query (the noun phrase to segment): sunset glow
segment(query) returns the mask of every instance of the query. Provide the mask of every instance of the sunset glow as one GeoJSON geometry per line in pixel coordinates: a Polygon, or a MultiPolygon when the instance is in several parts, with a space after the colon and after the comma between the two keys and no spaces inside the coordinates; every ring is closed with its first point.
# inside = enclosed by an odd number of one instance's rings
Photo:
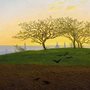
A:
{"type": "MultiPolygon", "coordinates": [[[[0,0],[0,45],[14,45],[18,44],[22,45],[25,42],[29,45],[38,45],[38,44],[30,42],[30,40],[24,41],[21,41],[17,39],[12,38],[20,29],[21,28],[17,25],[21,22],[27,22],[31,20],[35,20],[50,17],[48,16],[57,17],[67,17],[67,16],[80,19],[80,20],[84,20],[85,22],[85,20],[90,21],[90,0],[0,0]]],[[[55,45],[58,41],[61,44],[65,42],[66,39],[61,40],[63,39],[61,38],[57,38],[53,40],[49,40],[47,43],[47,45],[55,45]]]]}

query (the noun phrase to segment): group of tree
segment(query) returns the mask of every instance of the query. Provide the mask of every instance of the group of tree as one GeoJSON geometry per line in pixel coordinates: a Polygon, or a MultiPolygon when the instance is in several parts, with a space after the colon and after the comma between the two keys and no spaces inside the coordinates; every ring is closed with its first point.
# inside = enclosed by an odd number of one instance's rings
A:
{"type": "Polygon", "coordinates": [[[19,32],[15,37],[16,38],[24,40],[29,39],[29,38],[34,42],[41,44],[43,46],[44,50],[46,50],[46,46],[45,44],[48,39],[53,39],[57,37],[63,36],[69,39],[72,43],[74,48],[83,48],[83,44],[86,44],[84,43],[89,44],[90,42],[90,22],[79,21],[76,19],[71,18],[67,17],[63,18],[64,17],[60,18],[54,18],[51,17],[41,20],[27,22],[21,23],[18,25],[22,28],[21,29],[19,32]]]}

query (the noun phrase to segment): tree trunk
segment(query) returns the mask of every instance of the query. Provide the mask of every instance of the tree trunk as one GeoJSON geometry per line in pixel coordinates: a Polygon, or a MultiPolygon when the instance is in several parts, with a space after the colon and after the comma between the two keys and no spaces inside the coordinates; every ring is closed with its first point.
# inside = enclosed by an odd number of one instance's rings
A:
{"type": "Polygon", "coordinates": [[[42,45],[44,50],[46,50],[45,42],[43,42],[42,45]]]}
{"type": "Polygon", "coordinates": [[[80,44],[80,48],[83,48],[83,46],[81,42],[80,44]]]}
{"type": "Polygon", "coordinates": [[[73,43],[73,48],[76,48],[76,43],[74,38],[73,43]]]}
{"type": "Polygon", "coordinates": [[[77,42],[78,46],[78,48],[83,48],[83,46],[81,42],[77,42]]]}
{"type": "Polygon", "coordinates": [[[78,46],[78,48],[80,48],[80,44],[81,43],[77,42],[78,46]]]}

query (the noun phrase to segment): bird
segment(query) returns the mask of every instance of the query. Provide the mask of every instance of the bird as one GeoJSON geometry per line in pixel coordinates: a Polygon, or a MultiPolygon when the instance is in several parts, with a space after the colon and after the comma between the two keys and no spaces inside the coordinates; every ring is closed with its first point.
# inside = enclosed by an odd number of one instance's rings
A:
{"type": "Polygon", "coordinates": [[[56,63],[58,63],[63,59],[58,59],[60,60],[52,60],[56,63]]]}
{"type": "Polygon", "coordinates": [[[45,80],[42,82],[47,85],[51,83],[50,82],[45,80]]]}
{"type": "Polygon", "coordinates": [[[70,59],[71,58],[73,57],[71,56],[66,56],[66,58],[70,59]]]}
{"type": "Polygon", "coordinates": [[[60,56],[60,57],[64,55],[60,54],[56,56],[60,56]]]}
{"type": "Polygon", "coordinates": [[[66,52],[65,54],[64,52],[64,56],[68,55],[69,53],[70,52],[66,52]]]}
{"type": "Polygon", "coordinates": [[[36,78],[33,80],[37,81],[41,78],[36,78]]]}

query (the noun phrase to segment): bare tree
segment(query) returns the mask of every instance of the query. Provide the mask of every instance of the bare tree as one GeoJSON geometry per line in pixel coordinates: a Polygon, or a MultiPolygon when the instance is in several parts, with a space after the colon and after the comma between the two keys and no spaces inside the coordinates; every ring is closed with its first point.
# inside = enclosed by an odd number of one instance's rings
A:
{"type": "Polygon", "coordinates": [[[81,21],[76,20],[78,19],[74,19],[72,18],[67,17],[65,18],[58,18],[61,20],[59,20],[61,24],[60,30],[62,34],[62,36],[63,36],[69,39],[72,43],[74,48],[78,47],[77,46],[77,36],[79,35],[80,29],[81,31],[83,27],[82,26],[83,22],[81,21]],[[61,30],[61,28],[62,28],[62,29],[61,30]]]}
{"type": "Polygon", "coordinates": [[[27,23],[27,22],[19,24],[20,28],[21,26],[21,31],[14,37],[16,38],[26,40],[24,39],[29,39],[29,38],[33,40],[31,41],[38,43],[43,46],[44,50],[46,50],[46,46],[45,44],[48,39],[53,39],[60,36],[63,36],[69,39],[72,43],[74,48],[79,47],[77,48],[82,48],[83,46],[83,44],[88,43],[90,43],[90,22],[83,23],[85,22],[81,21],[76,20],[78,19],[68,18],[70,17],[62,18],[57,18],[55,19],[51,17],[46,19],[35,21],[31,21],[27,23]]]}
{"type": "Polygon", "coordinates": [[[46,49],[46,48],[45,44],[48,39],[52,39],[57,37],[57,33],[56,35],[57,31],[56,33],[55,29],[56,31],[55,27],[56,29],[54,19],[50,17],[51,18],[43,19],[45,20],[32,21],[28,23],[24,22],[26,23],[22,23],[18,25],[21,27],[22,30],[14,37],[16,38],[26,40],[24,39],[29,39],[29,38],[33,40],[31,41],[41,44],[43,47],[45,51],[46,49]]]}
{"type": "Polygon", "coordinates": [[[85,24],[81,27],[83,27],[79,32],[77,38],[78,47],[81,48],[83,48],[83,44],[89,44],[90,42],[90,22],[85,22],[87,23],[83,23],[85,24]]]}

